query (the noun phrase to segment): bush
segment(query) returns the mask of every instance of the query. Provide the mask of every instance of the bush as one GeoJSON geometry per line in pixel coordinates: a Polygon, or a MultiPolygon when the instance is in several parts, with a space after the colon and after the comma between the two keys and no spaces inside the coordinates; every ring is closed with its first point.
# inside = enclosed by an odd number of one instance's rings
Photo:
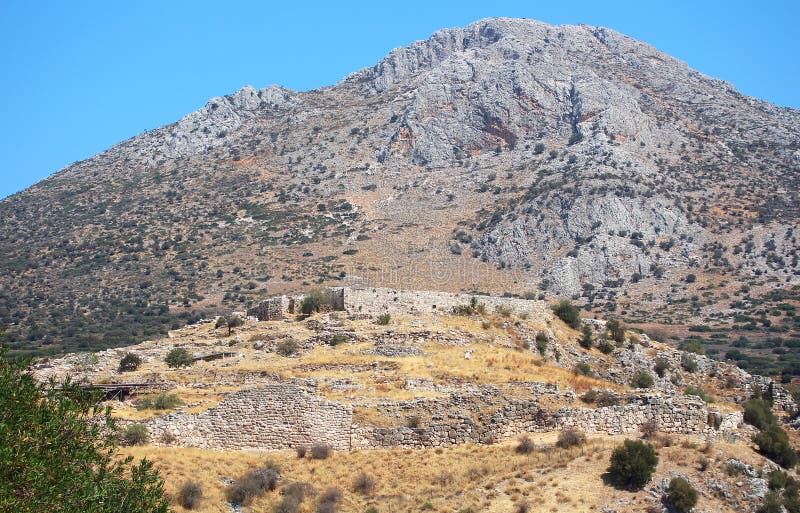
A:
{"type": "Polygon", "coordinates": [[[391,319],[391,315],[389,313],[385,313],[378,316],[377,321],[376,321],[378,325],[388,325],[391,319]]]}
{"type": "Polygon", "coordinates": [[[316,513],[335,513],[336,509],[343,498],[342,492],[337,489],[332,487],[327,489],[319,496],[316,509],[316,513]]]}
{"type": "Polygon", "coordinates": [[[164,495],[163,482],[151,462],[144,459],[134,464],[132,458],[118,458],[114,425],[107,414],[92,418],[100,395],[95,392],[87,391],[68,381],[41,383],[27,370],[28,362],[7,360],[7,354],[0,348],[0,511],[20,513],[99,511],[98,504],[110,505],[105,511],[124,503],[126,513],[167,513],[169,502],[164,495]]]}
{"type": "Polygon", "coordinates": [[[560,432],[556,443],[556,447],[561,448],[569,448],[583,445],[586,441],[586,436],[582,432],[572,429],[568,429],[560,432]]]}
{"type": "Polygon", "coordinates": [[[741,404],[744,409],[743,420],[759,429],[763,429],[777,422],[771,410],[771,404],[769,401],[762,399],[751,399],[741,404]]]}
{"type": "Polygon", "coordinates": [[[359,493],[365,495],[370,495],[374,492],[375,486],[375,482],[374,478],[362,471],[355,479],[353,483],[353,488],[354,492],[359,493]]]}
{"type": "Polygon", "coordinates": [[[282,497],[281,501],[276,504],[273,509],[273,513],[296,513],[305,498],[308,484],[295,482],[284,486],[281,491],[282,497]]]}
{"type": "Polygon", "coordinates": [[[202,488],[199,482],[188,480],[179,489],[176,496],[176,502],[183,507],[190,510],[195,508],[199,503],[202,496],[202,488]]]}
{"type": "Polygon", "coordinates": [[[578,308],[573,305],[569,300],[563,300],[552,307],[552,310],[556,316],[573,329],[579,329],[581,325],[581,321],[578,308]]]}
{"type": "Polygon", "coordinates": [[[519,439],[518,445],[515,447],[515,451],[519,454],[529,454],[535,450],[535,446],[533,442],[528,435],[522,435],[519,439]]]}
{"type": "Polygon", "coordinates": [[[226,498],[228,502],[234,505],[248,505],[254,498],[262,496],[265,492],[274,490],[280,477],[278,471],[273,467],[268,465],[257,468],[250,471],[230,485],[226,490],[226,498]]]}
{"type": "Polygon", "coordinates": [[[192,355],[184,348],[174,348],[168,352],[164,360],[168,367],[173,368],[187,367],[192,365],[194,362],[192,355]]]}
{"type": "Polygon", "coordinates": [[[670,365],[665,359],[661,358],[657,358],[655,361],[654,370],[656,374],[660,377],[664,377],[666,371],[670,369],[670,365]]]}
{"type": "Polygon", "coordinates": [[[332,451],[331,447],[329,445],[321,443],[317,443],[312,446],[310,450],[310,457],[313,459],[327,459],[330,455],[332,451]]]}
{"type": "Polygon", "coordinates": [[[681,364],[682,368],[688,372],[693,373],[697,371],[698,367],[697,363],[694,357],[688,354],[683,354],[681,358],[681,364]]]}
{"type": "Polygon", "coordinates": [[[540,353],[543,357],[545,353],[548,346],[548,338],[544,332],[538,332],[535,338],[535,342],[537,350],[540,353]]]}
{"type": "Polygon", "coordinates": [[[704,355],[706,351],[704,344],[702,340],[698,338],[688,338],[679,344],[679,349],[686,352],[694,353],[700,355],[704,355]]]}
{"type": "Polygon", "coordinates": [[[597,394],[596,398],[595,403],[598,407],[603,407],[614,406],[618,405],[620,401],[619,397],[615,394],[611,392],[607,391],[602,391],[597,394]]]}
{"type": "Polygon", "coordinates": [[[606,322],[606,329],[608,332],[611,339],[618,343],[624,342],[625,336],[625,332],[624,328],[620,322],[616,319],[612,319],[606,322]]]}
{"type": "Polygon", "coordinates": [[[149,434],[146,427],[143,424],[136,423],[127,425],[119,434],[121,444],[128,446],[143,445],[149,442],[149,434]]]}
{"type": "Polygon", "coordinates": [[[289,339],[278,342],[276,346],[276,353],[282,356],[287,357],[297,354],[299,350],[299,345],[293,340],[289,339]]]}
{"type": "Polygon", "coordinates": [[[331,311],[335,309],[336,304],[335,297],[332,291],[328,290],[322,291],[315,289],[305,294],[300,306],[300,312],[305,315],[309,315],[315,312],[326,311],[331,311]]]}
{"type": "Polygon", "coordinates": [[[759,513],[782,513],[784,511],[780,494],[774,491],[769,491],[764,497],[762,504],[757,511],[759,513]]]}
{"type": "Polygon", "coordinates": [[[176,393],[162,392],[158,394],[152,394],[146,395],[134,402],[134,404],[137,410],[144,410],[148,409],[155,410],[170,410],[182,404],[182,402],[176,393]]]}
{"type": "Polygon", "coordinates": [[[139,368],[142,362],[141,358],[137,355],[128,351],[121,359],[118,368],[118,372],[123,372],[134,371],[139,368]]]}
{"type": "Polygon", "coordinates": [[[573,371],[576,375],[590,376],[594,375],[588,363],[584,362],[579,362],[574,366],[573,371]]]}
{"type": "Polygon", "coordinates": [[[295,449],[297,457],[297,458],[301,459],[305,457],[308,451],[306,446],[300,445],[302,446],[297,446],[295,449]]]}
{"type": "Polygon", "coordinates": [[[613,352],[615,348],[616,347],[607,340],[603,339],[598,345],[598,349],[603,353],[605,354],[609,354],[613,352]]]}
{"type": "Polygon", "coordinates": [[[581,330],[582,334],[580,340],[579,338],[579,343],[583,348],[587,349],[591,349],[594,343],[593,338],[592,328],[588,325],[582,325],[581,330]]]}
{"type": "Polygon", "coordinates": [[[759,432],[754,438],[754,442],[758,445],[759,451],[764,455],[785,468],[790,468],[797,464],[798,460],[798,454],[791,446],[789,442],[788,436],[784,430],[776,425],[770,425],[759,432]]]}
{"type": "Polygon", "coordinates": [[[645,371],[637,371],[634,375],[631,381],[631,385],[633,388],[637,388],[641,389],[646,388],[651,388],[654,383],[654,379],[652,375],[645,371]]]}
{"type": "Polygon", "coordinates": [[[232,335],[233,328],[244,325],[244,320],[237,315],[230,315],[228,316],[220,316],[217,320],[215,324],[215,328],[226,327],[228,330],[228,335],[232,335]]]}
{"type": "Polygon", "coordinates": [[[499,305],[495,308],[495,312],[503,317],[507,317],[506,318],[510,317],[513,312],[512,308],[506,305],[499,305]]]}
{"type": "Polygon", "coordinates": [[[612,454],[609,475],[612,481],[618,486],[634,489],[639,489],[649,482],[658,463],[658,457],[654,448],[650,445],[638,440],[625,440],[623,445],[617,447],[612,454]]]}
{"type": "Polygon", "coordinates": [[[685,395],[690,395],[695,396],[707,403],[711,403],[715,401],[708,395],[703,389],[698,387],[690,386],[685,389],[684,392],[685,395]]]}
{"type": "Polygon", "coordinates": [[[681,477],[675,477],[670,482],[667,492],[667,502],[679,513],[689,513],[697,503],[698,499],[698,492],[691,485],[688,481],[681,477]]]}

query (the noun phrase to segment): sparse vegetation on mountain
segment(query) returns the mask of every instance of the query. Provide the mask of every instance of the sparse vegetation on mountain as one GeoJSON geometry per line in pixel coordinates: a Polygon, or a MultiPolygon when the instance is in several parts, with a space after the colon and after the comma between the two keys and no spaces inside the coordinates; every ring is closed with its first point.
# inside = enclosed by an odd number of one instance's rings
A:
{"type": "Polygon", "coordinates": [[[135,371],[141,364],[141,358],[137,355],[128,351],[121,359],[119,363],[118,370],[120,372],[124,372],[135,371]]]}
{"type": "Polygon", "coordinates": [[[573,329],[579,329],[581,324],[579,309],[573,305],[569,300],[563,300],[553,306],[552,309],[555,315],[573,329]]]}
{"type": "Polygon", "coordinates": [[[667,492],[667,502],[679,513],[689,513],[697,503],[698,499],[698,491],[685,479],[681,477],[675,477],[670,482],[667,492]]]}
{"type": "Polygon", "coordinates": [[[187,367],[193,365],[194,359],[190,352],[184,348],[174,348],[168,352],[164,360],[168,367],[175,368],[187,367]]]}

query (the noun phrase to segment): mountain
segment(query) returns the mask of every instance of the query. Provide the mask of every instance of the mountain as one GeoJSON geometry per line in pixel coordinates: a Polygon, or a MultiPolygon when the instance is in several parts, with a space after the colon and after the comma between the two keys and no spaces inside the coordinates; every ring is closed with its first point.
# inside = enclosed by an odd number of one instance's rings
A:
{"type": "Polygon", "coordinates": [[[438,31],[428,39],[394,50],[374,66],[354,72],[334,86],[301,93],[274,86],[259,90],[249,87],[215,99],[177,122],[129,139],[90,159],[72,165],[0,203],[0,316],[14,351],[47,353],[125,345],[213,312],[240,308],[271,294],[331,284],[574,297],[592,310],[680,339],[698,331],[711,333],[712,353],[738,344],[732,355],[776,373],[773,359],[752,359],[759,351],[800,346],[796,309],[800,302],[800,271],[795,230],[800,206],[800,113],[741,95],[729,84],[703,75],[651,47],[607,29],[588,26],[553,26],[525,19],[486,19],[465,27],[438,31]]]}

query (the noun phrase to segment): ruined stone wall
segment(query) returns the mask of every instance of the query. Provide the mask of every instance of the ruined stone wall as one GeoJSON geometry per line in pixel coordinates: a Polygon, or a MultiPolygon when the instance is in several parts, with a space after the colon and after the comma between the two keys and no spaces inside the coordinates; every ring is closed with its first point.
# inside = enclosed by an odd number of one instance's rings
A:
{"type": "Polygon", "coordinates": [[[336,402],[328,401],[294,384],[269,384],[261,388],[238,391],[228,396],[215,407],[197,414],[172,414],[152,420],[148,425],[151,436],[156,441],[162,439],[165,433],[174,438],[177,445],[219,449],[250,449],[273,450],[324,443],[335,449],[345,450],[350,448],[350,434],[352,423],[352,407],[336,402]]]}
{"type": "MultiPolygon", "coordinates": [[[[469,304],[473,296],[469,294],[454,294],[442,292],[397,290],[385,288],[343,288],[344,308],[351,313],[361,313],[375,315],[384,313],[397,314],[450,314],[453,307],[469,304]]],[[[500,305],[512,308],[515,314],[525,312],[533,316],[540,316],[550,315],[549,308],[544,301],[487,296],[477,296],[478,302],[486,305],[487,311],[492,312],[500,305]]]]}

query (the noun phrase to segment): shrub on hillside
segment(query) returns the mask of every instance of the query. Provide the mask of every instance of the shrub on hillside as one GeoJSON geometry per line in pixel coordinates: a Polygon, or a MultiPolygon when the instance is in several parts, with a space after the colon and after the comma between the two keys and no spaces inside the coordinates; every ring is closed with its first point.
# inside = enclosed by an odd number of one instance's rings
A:
{"type": "Polygon", "coordinates": [[[552,310],[557,317],[574,329],[579,329],[581,325],[581,321],[579,311],[579,309],[573,305],[569,300],[563,300],[552,306],[552,310]]]}
{"type": "Polygon", "coordinates": [[[606,322],[606,329],[608,333],[610,338],[619,344],[623,343],[625,338],[625,331],[622,325],[618,319],[612,319],[606,322]]]}
{"type": "Polygon", "coordinates": [[[586,441],[586,436],[582,432],[572,429],[567,429],[559,433],[557,442],[556,443],[556,447],[561,448],[569,448],[583,445],[586,441]]]}
{"type": "Polygon", "coordinates": [[[529,454],[535,450],[535,446],[533,442],[528,435],[522,435],[519,440],[518,444],[515,448],[515,452],[519,454],[529,454]]]}
{"type": "Polygon", "coordinates": [[[335,513],[339,505],[343,499],[343,494],[337,489],[332,487],[325,490],[319,497],[317,502],[316,513],[335,513]]]}
{"type": "Polygon", "coordinates": [[[361,472],[355,479],[353,483],[353,488],[354,492],[359,493],[365,495],[370,495],[374,492],[375,486],[375,482],[374,478],[365,472],[361,472]]]}
{"type": "Polygon", "coordinates": [[[645,371],[637,371],[632,378],[631,383],[632,388],[651,388],[654,383],[654,379],[652,375],[645,371]]]}
{"type": "Polygon", "coordinates": [[[148,409],[155,410],[170,410],[182,404],[182,402],[176,393],[161,392],[157,394],[148,394],[137,400],[136,400],[134,404],[137,410],[144,410],[148,409]]]}
{"type": "Polygon", "coordinates": [[[712,398],[701,388],[692,386],[688,386],[684,391],[684,395],[690,395],[695,396],[699,398],[705,402],[708,403],[714,402],[713,398],[712,398]]]}
{"type": "Polygon", "coordinates": [[[660,377],[664,377],[666,371],[670,369],[670,364],[666,360],[662,358],[656,358],[654,366],[654,370],[656,374],[660,377]]]}
{"type": "Polygon", "coordinates": [[[311,446],[310,453],[310,457],[313,459],[327,459],[330,455],[332,451],[331,447],[329,445],[322,443],[317,443],[311,446]]]}
{"type": "Polygon", "coordinates": [[[328,290],[323,291],[316,289],[314,289],[305,294],[300,306],[300,312],[305,315],[309,315],[316,312],[327,311],[331,311],[335,309],[336,303],[336,299],[332,291],[328,290]]]}
{"type": "Polygon", "coordinates": [[[194,359],[190,352],[184,348],[174,348],[168,352],[164,360],[168,367],[173,368],[187,367],[192,365],[194,363],[194,359]]]}
{"type": "Polygon", "coordinates": [[[299,351],[299,345],[293,340],[289,339],[278,342],[276,346],[276,353],[282,356],[287,357],[291,356],[295,354],[299,351]]]}
{"type": "Polygon", "coordinates": [[[579,375],[587,376],[592,377],[593,373],[588,363],[584,362],[579,362],[574,366],[573,370],[574,374],[579,375]]]}
{"type": "Polygon", "coordinates": [[[582,325],[581,330],[582,334],[579,340],[579,344],[585,349],[591,349],[594,343],[592,329],[589,325],[582,325]]]}
{"type": "Polygon", "coordinates": [[[391,315],[389,313],[385,313],[378,316],[377,321],[376,321],[378,325],[388,325],[391,319],[391,315]]]}
{"type": "Polygon", "coordinates": [[[198,505],[202,497],[202,488],[201,484],[195,481],[189,480],[184,483],[179,489],[176,495],[176,502],[186,509],[192,510],[198,505]]]}
{"type": "Polygon", "coordinates": [[[615,346],[605,339],[604,339],[598,344],[598,348],[602,353],[607,354],[609,354],[613,352],[615,348],[615,346]]]}
{"type": "Polygon", "coordinates": [[[650,445],[638,440],[625,440],[623,445],[617,447],[612,454],[609,470],[609,475],[613,483],[619,486],[634,489],[639,489],[649,482],[658,463],[658,457],[654,448],[650,445]]]}
{"type": "Polygon", "coordinates": [[[120,431],[119,436],[120,444],[130,446],[139,445],[143,445],[149,442],[149,434],[146,427],[143,424],[135,423],[134,424],[130,424],[120,431]]]}
{"type": "Polygon", "coordinates": [[[769,401],[762,399],[751,399],[741,404],[744,409],[743,420],[759,429],[763,429],[770,425],[775,424],[776,420],[771,410],[771,404],[769,401]]]}
{"type": "Polygon", "coordinates": [[[267,465],[251,470],[228,486],[226,490],[226,498],[228,502],[234,505],[248,505],[254,498],[259,497],[268,491],[274,490],[280,477],[277,469],[270,465],[267,465]]]}
{"type": "Polygon", "coordinates": [[[679,513],[689,513],[697,503],[698,499],[698,493],[687,480],[681,477],[675,477],[670,482],[667,492],[667,502],[679,513]]]}
{"type": "Polygon", "coordinates": [[[787,433],[780,427],[776,425],[770,425],[760,431],[753,439],[758,446],[760,452],[772,460],[785,468],[790,468],[796,465],[798,461],[798,453],[790,445],[787,433]]]}
{"type": "Polygon", "coordinates": [[[137,355],[128,351],[121,359],[118,368],[118,372],[124,372],[133,371],[139,368],[142,362],[141,358],[137,355]]]}
{"type": "Polygon", "coordinates": [[[683,354],[681,358],[681,364],[682,368],[688,372],[693,373],[697,371],[698,367],[696,360],[694,357],[688,354],[683,354]]]}

